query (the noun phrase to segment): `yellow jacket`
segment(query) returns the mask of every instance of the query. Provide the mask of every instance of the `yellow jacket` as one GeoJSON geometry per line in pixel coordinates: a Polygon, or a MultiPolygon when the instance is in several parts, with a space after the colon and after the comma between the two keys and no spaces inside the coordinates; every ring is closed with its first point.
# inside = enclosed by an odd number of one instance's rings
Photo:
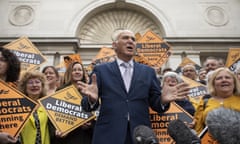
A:
{"type": "MultiPolygon", "coordinates": [[[[33,115],[31,115],[29,120],[28,120],[26,124],[22,130],[20,134],[22,142],[22,144],[35,144],[36,134],[37,131],[36,130],[35,121],[33,115]]],[[[48,125],[48,117],[46,112],[43,107],[39,107],[37,110],[38,115],[40,123],[41,134],[42,144],[50,144],[50,139],[48,125]]]]}
{"type": "Polygon", "coordinates": [[[224,99],[224,101],[220,101],[214,98],[209,98],[204,109],[204,100],[202,99],[199,104],[197,110],[196,110],[194,118],[196,119],[196,122],[195,129],[198,134],[200,134],[202,130],[203,130],[205,126],[205,122],[208,112],[212,110],[222,106],[226,108],[229,108],[233,110],[240,111],[240,103],[239,105],[240,100],[240,96],[231,96],[228,98],[224,99]]]}

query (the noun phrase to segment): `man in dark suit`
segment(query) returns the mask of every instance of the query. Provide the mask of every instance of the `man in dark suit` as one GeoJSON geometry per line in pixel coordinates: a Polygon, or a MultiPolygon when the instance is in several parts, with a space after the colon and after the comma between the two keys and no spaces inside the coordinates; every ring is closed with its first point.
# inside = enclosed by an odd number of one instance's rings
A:
{"type": "Polygon", "coordinates": [[[94,133],[93,144],[133,144],[132,136],[134,128],[139,125],[145,125],[150,127],[149,110],[149,106],[154,110],[161,113],[167,110],[169,106],[169,102],[179,99],[183,99],[187,94],[189,89],[187,85],[183,83],[171,88],[167,87],[163,88],[161,93],[160,84],[156,76],[154,69],[142,64],[137,63],[132,59],[136,52],[136,43],[134,33],[128,30],[118,30],[115,34],[114,41],[112,45],[116,52],[117,56],[116,60],[112,62],[96,66],[93,71],[92,79],[92,83],[88,85],[80,82],[79,87],[86,96],[82,102],[83,107],[88,111],[93,110],[101,103],[100,112],[95,126],[94,133]],[[128,63],[130,71],[130,77],[131,81],[129,87],[126,87],[124,80],[128,76],[124,73],[126,69],[121,63],[128,63]]]}

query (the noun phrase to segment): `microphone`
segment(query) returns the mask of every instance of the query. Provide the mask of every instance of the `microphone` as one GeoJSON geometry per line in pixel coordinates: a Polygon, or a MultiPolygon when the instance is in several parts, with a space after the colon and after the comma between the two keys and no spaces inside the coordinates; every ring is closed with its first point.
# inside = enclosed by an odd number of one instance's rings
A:
{"type": "Polygon", "coordinates": [[[143,125],[140,125],[136,127],[135,126],[133,135],[134,143],[137,144],[159,144],[158,142],[158,138],[156,136],[154,132],[151,128],[148,127],[143,125]]]}
{"type": "Polygon", "coordinates": [[[240,129],[240,112],[231,109],[220,107],[209,112],[206,118],[206,123],[208,127],[209,132],[213,138],[219,142],[221,144],[235,144],[239,143],[240,137],[240,133],[239,135],[240,129]]]}
{"type": "Polygon", "coordinates": [[[174,120],[170,121],[167,129],[169,134],[173,139],[176,143],[177,144],[201,144],[201,140],[200,139],[195,133],[195,132],[188,127],[187,127],[185,123],[178,119],[176,120],[174,120]]]}

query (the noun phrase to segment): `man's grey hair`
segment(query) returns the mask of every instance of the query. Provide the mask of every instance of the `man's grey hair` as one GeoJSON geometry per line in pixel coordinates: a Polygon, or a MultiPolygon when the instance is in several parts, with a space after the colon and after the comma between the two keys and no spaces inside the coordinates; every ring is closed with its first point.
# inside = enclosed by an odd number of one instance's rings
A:
{"type": "Polygon", "coordinates": [[[115,41],[113,42],[117,41],[121,33],[126,32],[134,33],[130,30],[124,29],[118,29],[114,31],[112,35],[112,41],[115,41]]]}

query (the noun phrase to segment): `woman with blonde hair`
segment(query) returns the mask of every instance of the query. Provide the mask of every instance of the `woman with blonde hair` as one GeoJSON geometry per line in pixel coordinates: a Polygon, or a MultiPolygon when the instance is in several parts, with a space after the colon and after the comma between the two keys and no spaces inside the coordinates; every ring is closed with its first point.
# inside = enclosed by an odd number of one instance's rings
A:
{"type": "Polygon", "coordinates": [[[208,91],[211,96],[205,103],[203,99],[200,102],[195,114],[195,121],[196,119],[195,130],[196,130],[198,134],[203,130],[206,125],[205,122],[207,115],[212,110],[220,107],[229,108],[233,110],[240,111],[240,104],[239,106],[240,98],[240,85],[239,81],[236,77],[233,72],[232,72],[227,68],[221,67],[223,68],[219,68],[212,72],[212,73],[207,85],[208,91]]]}
{"type": "MultiPolygon", "coordinates": [[[[24,144],[50,144],[50,138],[48,124],[48,117],[46,112],[42,106],[39,106],[33,113],[30,117],[30,118],[25,125],[20,134],[21,142],[24,144]]],[[[44,74],[41,73],[37,71],[33,71],[35,72],[27,72],[23,74],[19,82],[18,87],[20,91],[33,100],[37,102],[37,100],[45,96],[46,96],[47,88],[46,80],[44,74]]]]}

